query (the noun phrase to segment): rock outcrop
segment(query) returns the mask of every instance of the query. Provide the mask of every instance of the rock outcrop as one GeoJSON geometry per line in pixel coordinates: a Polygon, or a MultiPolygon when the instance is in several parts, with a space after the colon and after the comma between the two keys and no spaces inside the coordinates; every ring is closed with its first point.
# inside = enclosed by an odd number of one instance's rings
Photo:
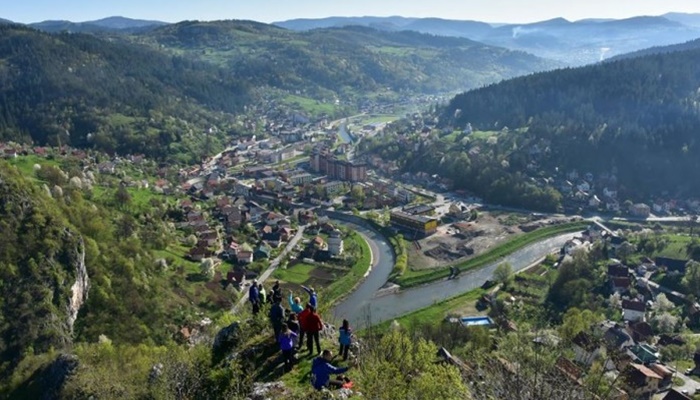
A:
{"type": "MultiPolygon", "coordinates": [[[[73,252],[72,262],[75,273],[75,280],[71,287],[71,294],[68,305],[68,323],[69,330],[72,334],[74,325],[81,307],[85,303],[88,298],[89,286],[89,278],[85,262],[85,246],[83,237],[79,236],[73,252]]],[[[73,235],[68,230],[66,235],[73,235]]]]}

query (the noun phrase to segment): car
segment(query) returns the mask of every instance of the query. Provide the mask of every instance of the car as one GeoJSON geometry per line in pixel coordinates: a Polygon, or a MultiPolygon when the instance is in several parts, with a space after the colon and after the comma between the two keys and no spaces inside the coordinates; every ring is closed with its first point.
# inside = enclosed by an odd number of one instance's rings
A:
{"type": "Polygon", "coordinates": [[[685,370],[685,374],[689,375],[690,373],[691,375],[694,370],[694,368],[689,368],[685,370]]]}
{"type": "Polygon", "coordinates": [[[681,393],[685,395],[689,395],[689,391],[687,389],[683,389],[682,391],[681,389],[681,393]]]}

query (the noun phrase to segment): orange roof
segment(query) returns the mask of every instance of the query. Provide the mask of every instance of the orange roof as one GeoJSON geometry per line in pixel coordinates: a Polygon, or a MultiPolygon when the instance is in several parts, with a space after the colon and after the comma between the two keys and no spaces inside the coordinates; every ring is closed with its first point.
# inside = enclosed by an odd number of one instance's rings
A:
{"type": "Polygon", "coordinates": [[[636,369],[647,377],[655,379],[663,380],[661,379],[664,379],[655,372],[649,368],[645,366],[644,365],[632,363],[628,365],[636,369]]]}

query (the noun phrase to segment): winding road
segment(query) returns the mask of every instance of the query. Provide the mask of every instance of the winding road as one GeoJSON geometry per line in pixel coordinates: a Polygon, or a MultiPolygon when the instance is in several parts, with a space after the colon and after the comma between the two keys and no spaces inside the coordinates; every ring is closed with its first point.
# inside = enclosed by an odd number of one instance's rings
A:
{"type": "Polygon", "coordinates": [[[360,329],[402,316],[479,287],[491,278],[496,267],[503,262],[509,262],[515,272],[524,269],[548,254],[562,247],[565,242],[575,236],[575,233],[562,234],[524,247],[498,261],[476,270],[462,274],[458,278],[450,280],[445,279],[409,289],[391,293],[378,293],[379,289],[386,283],[394,265],[394,257],[391,247],[380,233],[366,227],[346,222],[342,222],[367,238],[373,253],[373,270],[358,288],[336,306],[332,314],[336,320],[350,319],[356,327],[360,329]]]}

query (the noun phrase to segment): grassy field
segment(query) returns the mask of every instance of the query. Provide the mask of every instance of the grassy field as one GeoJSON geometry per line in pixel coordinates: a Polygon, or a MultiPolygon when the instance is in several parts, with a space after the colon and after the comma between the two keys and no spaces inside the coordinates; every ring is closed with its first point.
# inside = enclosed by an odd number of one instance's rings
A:
{"type": "MultiPolygon", "coordinates": [[[[395,320],[403,327],[409,328],[425,324],[434,324],[443,320],[449,315],[453,314],[463,316],[485,315],[487,310],[479,311],[476,308],[476,303],[480,297],[486,293],[486,290],[479,288],[443,301],[426,308],[407,314],[395,320]]],[[[388,328],[393,321],[388,321],[377,326],[380,331],[388,328]]]]}
{"type": "Polygon", "coordinates": [[[686,250],[688,244],[692,243],[692,239],[690,236],[680,235],[664,235],[663,238],[667,240],[668,244],[665,248],[658,252],[653,255],[677,259],[687,259],[688,257],[686,250]]]}
{"type": "Polygon", "coordinates": [[[312,99],[304,97],[293,95],[287,95],[282,101],[287,104],[298,107],[304,111],[314,115],[327,114],[331,114],[335,111],[335,107],[333,104],[325,103],[312,99]]]}
{"type": "Polygon", "coordinates": [[[278,269],[273,273],[274,278],[290,283],[294,283],[300,285],[304,284],[310,279],[310,275],[313,270],[318,267],[313,265],[302,263],[300,263],[285,269],[278,269]]]}
{"type": "MultiPolygon", "coordinates": [[[[461,272],[479,268],[496,261],[505,256],[521,248],[536,242],[540,240],[566,233],[579,231],[584,229],[588,226],[588,222],[584,221],[580,221],[542,228],[519,236],[465,262],[455,265],[461,272]]],[[[396,283],[405,288],[424,284],[436,280],[448,277],[450,272],[448,267],[443,267],[438,269],[414,271],[410,270],[406,271],[404,275],[395,279],[396,283]]]]}
{"type": "Polygon", "coordinates": [[[18,168],[23,175],[36,180],[36,176],[33,167],[36,164],[43,165],[47,165],[58,166],[59,163],[55,160],[51,160],[40,156],[33,155],[29,155],[25,156],[21,156],[7,160],[10,164],[18,168]]]}

